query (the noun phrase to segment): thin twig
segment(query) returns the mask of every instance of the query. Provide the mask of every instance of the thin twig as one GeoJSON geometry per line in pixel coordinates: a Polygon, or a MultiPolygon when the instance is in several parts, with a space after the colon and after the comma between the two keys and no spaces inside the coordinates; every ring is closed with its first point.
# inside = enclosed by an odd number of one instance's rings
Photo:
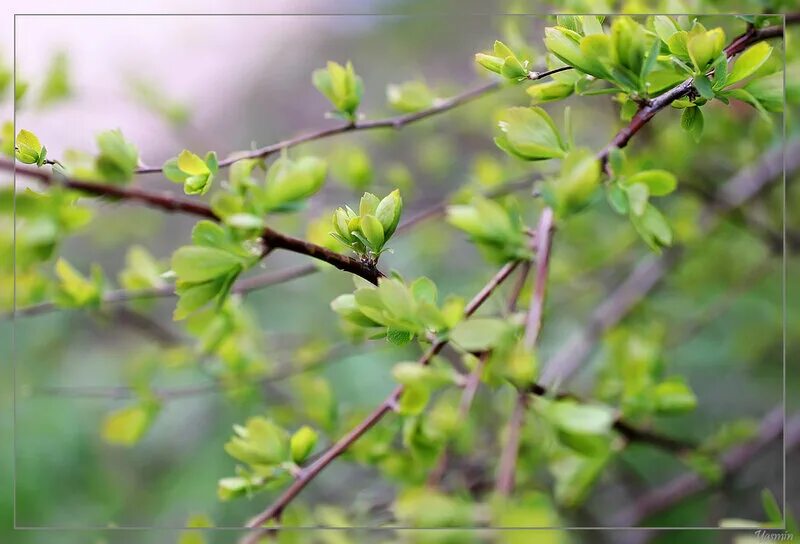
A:
{"type": "MultiPolygon", "coordinates": [[[[246,293],[290,281],[313,274],[321,270],[316,264],[311,263],[269,272],[238,281],[232,289],[232,293],[246,293]]],[[[166,284],[159,287],[134,290],[119,289],[107,292],[103,297],[101,305],[121,303],[138,300],[176,296],[173,284],[166,284]]],[[[395,236],[404,234],[423,222],[443,215],[449,201],[448,197],[441,201],[424,209],[401,223],[395,231],[395,236]]],[[[494,198],[528,188],[539,179],[538,174],[529,173],[507,182],[495,189],[486,192],[484,196],[494,198]]],[[[15,317],[25,317],[39,315],[60,309],[54,302],[47,301],[22,307],[6,313],[0,313],[0,320],[15,317]]]]}
{"type": "MultiPolygon", "coordinates": [[[[246,159],[263,159],[287,149],[309,142],[323,139],[344,133],[380,129],[400,129],[410,124],[448,111],[502,88],[502,83],[498,81],[491,81],[449,98],[437,100],[431,107],[415,112],[379,119],[357,121],[309,132],[249,151],[233,153],[230,157],[219,161],[219,168],[227,167],[238,161],[246,159]]],[[[540,72],[530,72],[526,80],[532,81],[542,79],[556,73],[571,69],[572,67],[567,66],[540,72]]],[[[143,167],[136,170],[140,174],[159,173],[163,171],[163,167],[143,167]]]]}

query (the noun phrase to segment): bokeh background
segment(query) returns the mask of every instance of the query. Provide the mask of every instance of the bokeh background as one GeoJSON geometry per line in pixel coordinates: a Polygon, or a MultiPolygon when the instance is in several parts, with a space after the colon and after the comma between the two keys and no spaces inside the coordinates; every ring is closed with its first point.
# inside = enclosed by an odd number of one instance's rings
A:
{"type": "MultiPolygon", "coordinates": [[[[370,3],[371,15],[292,15],[324,6],[299,2],[280,16],[17,16],[15,22],[17,74],[32,85],[16,114],[16,126],[36,131],[54,158],[73,148],[93,151],[95,133],[117,127],[138,146],[144,163],[158,165],[184,148],[228,153],[336,122],[323,118],[328,105],[310,84],[310,73],[328,60],[352,60],[367,87],[361,109],[370,119],[388,114],[385,85],[420,78],[446,97],[482,82],[471,57],[501,36],[518,35],[541,52],[542,16],[491,16],[480,2],[443,2],[436,12],[414,1],[370,3]],[[67,71],[69,97],[47,101],[44,78],[56,62],[67,71]]],[[[266,388],[258,402],[234,402],[215,392],[168,400],[149,434],[132,449],[104,444],[98,431],[105,414],[127,402],[103,394],[128,384],[148,349],[187,337],[170,319],[174,301],[164,298],[145,308],[148,318],[159,330],[120,318],[113,312],[64,311],[0,322],[3,341],[0,356],[15,369],[16,464],[12,467],[10,446],[0,449],[2,468],[14,468],[17,526],[62,528],[48,533],[11,533],[12,495],[0,495],[0,539],[24,542],[172,542],[179,531],[106,533],[81,530],[111,526],[181,528],[191,514],[206,514],[219,526],[236,526],[263,507],[268,497],[220,504],[216,496],[216,479],[232,474],[234,462],[222,449],[233,425],[254,414],[296,409],[290,397],[303,389],[307,375],[266,388]]],[[[783,307],[781,249],[750,225],[745,214],[735,214],[711,235],[691,242],[677,269],[624,324],[647,329],[664,343],[663,363],[688,379],[700,399],[697,412],[657,423],[666,432],[697,440],[736,418],[761,418],[784,395],[782,310],[788,311],[788,338],[798,336],[796,295],[783,307]]],[[[408,217],[462,186],[484,187],[549,167],[523,165],[507,159],[491,142],[493,113],[500,107],[528,103],[522,89],[508,89],[447,114],[396,131],[352,134],[305,146],[295,154],[315,153],[335,160],[358,147],[366,151],[372,164],[371,190],[379,195],[402,183],[408,217]]],[[[376,343],[344,347],[338,321],[328,302],[353,287],[344,273],[324,272],[248,295],[247,302],[263,332],[264,357],[275,368],[311,345],[334,345],[336,356],[312,374],[328,380],[344,414],[369,409],[392,388],[390,369],[395,361],[415,358],[415,350],[376,343]]],[[[682,191],[666,204],[678,236],[691,239],[702,197],[780,142],[782,117],[766,124],[751,108],[719,105],[707,108],[706,133],[700,146],[679,129],[677,112],[663,112],[629,149],[647,164],[677,173],[682,191]]],[[[553,354],[605,296],[649,252],[628,224],[601,206],[581,215],[558,233],[542,355],[553,354]]],[[[139,243],[161,259],[188,241],[193,219],[103,202],[89,227],[62,246],[60,254],[83,271],[98,262],[112,279],[122,268],[127,247],[139,243]]],[[[382,266],[399,270],[408,278],[427,274],[446,292],[470,296],[494,272],[456,230],[433,221],[396,240],[382,266]]],[[[762,519],[759,494],[766,487],[782,498],[781,443],[776,443],[725,487],[687,502],[652,523],[691,526],[715,525],[722,518],[762,519]]],[[[608,525],[617,509],[647,490],[687,470],[680,462],[651,449],[633,447],[608,470],[585,505],[562,516],[567,525],[608,525]]],[[[303,501],[334,503],[361,511],[386,501],[393,490],[370,470],[339,462],[303,494],[303,501]]],[[[567,99],[579,143],[599,150],[619,126],[617,105],[603,96],[567,99]]],[[[355,204],[361,193],[336,175],[304,212],[275,222],[280,229],[304,235],[309,222],[342,203],[355,204]]],[[[203,387],[209,379],[196,364],[175,368],[165,363],[157,374],[160,388],[203,387]]],[[[751,208],[773,234],[781,235],[783,192],[779,184],[751,208]]],[[[609,351],[600,349],[571,389],[588,394],[609,351]]],[[[511,394],[480,398],[489,422],[509,413],[511,394]]],[[[276,253],[262,265],[269,271],[304,262],[302,257],[276,253]]],[[[143,187],[175,191],[180,189],[156,175],[137,179],[143,187]]],[[[733,37],[743,25],[733,17],[715,17],[706,26],[720,25],[733,37]]],[[[575,533],[573,541],[616,542],[614,533],[575,533]]],[[[794,341],[785,350],[790,366],[788,390],[797,390],[794,341]]],[[[354,541],[394,539],[390,535],[336,533],[354,541]]],[[[2,35],[2,62],[11,62],[12,36],[2,35]]],[[[800,496],[797,478],[787,479],[790,505],[800,496]]],[[[800,192],[789,183],[786,204],[793,210],[800,192]]],[[[209,542],[232,542],[232,532],[209,534],[209,542]]],[[[694,533],[691,542],[720,541],[714,534],[694,533]]],[[[9,400],[13,383],[3,379],[0,394],[9,400]]],[[[564,105],[547,106],[559,125],[564,105]]],[[[798,263],[789,255],[789,284],[798,263]]],[[[789,213],[789,230],[800,222],[789,213]]]]}

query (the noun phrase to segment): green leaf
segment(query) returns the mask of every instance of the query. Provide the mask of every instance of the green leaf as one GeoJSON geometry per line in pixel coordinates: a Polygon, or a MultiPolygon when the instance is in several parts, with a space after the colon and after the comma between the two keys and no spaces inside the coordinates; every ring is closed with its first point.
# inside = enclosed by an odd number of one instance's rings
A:
{"type": "Polygon", "coordinates": [[[650,195],[655,196],[663,196],[669,194],[674,191],[677,186],[677,180],[673,173],[663,170],[645,170],[625,178],[625,183],[630,184],[634,184],[638,183],[647,186],[650,195]]]}
{"type": "Polygon", "coordinates": [[[391,84],[387,86],[387,99],[391,107],[403,113],[411,113],[426,109],[433,105],[435,98],[432,92],[424,82],[420,81],[411,81],[396,85],[391,84]]]}
{"type": "Polygon", "coordinates": [[[380,222],[383,228],[385,240],[388,240],[395,231],[399,223],[403,209],[403,201],[398,190],[396,189],[381,200],[376,207],[374,214],[380,222]]]}
{"type": "Polygon", "coordinates": [[[684,109],[681,116],[681,127],[690,133],[695,141],[699,142],[701,136],[703,131],[704,124],[703,115],[699,107],[693,106],[684,109]]]}
{"type": "Polygon", "coordinates": [[[291,457],[293,462],[297,464],[303,463],[308,457],[316,444],[318,437],[316,431],[307,426],[303,426],[292,435],[290,442],[291,457]]]}
{"type": "Polygon", "coordinates": [[[176,164],[181,171],[190,176],[209,174],[211,171],[205,161],[197,155],[189,151],[184,149],[177,158],[176,164]]]}
{"type": "Polygon", "coordinates": [[[125,446],[132,446],[139,442],[151,425],[158,410],[158,405],[151,403],[143,403],[116,410],[107,415],[103,422],[101,432],[103,440],[110,444],[125,446]]]}
{"type": "Polygon", "coordinates": [[[388,342],[394,345],[398,346],[402,346],[406,345],[412,341],[414,337],[414,333],[404,330],[393,329],[394,328],[389,327],[386,332],[386,338],[388,342]]]}
{"type": "Polygon", "coordinates": [[[600,173],[600,164],[592,152],[585,148],[579,148],[570,151],[563,160],[559,177],[550,184],[552,196],[556,203],[557,212],[562,215],[580,210],[587,205],[599,185],[600,173]]]}
{"type": "Polygon", "coordinates": [[[715,94],[710,81],[707,76],[703,75],[699,75],[694,78],[693,82],[694,86],[702,97],[708,100],[714,98],[715,94]]]}
{"type": "Polygon", "coordinates": [[[654,397],[656,408],[658,412],[672,414],[695,410],[697,404],[697,400],[694,394],[681,377],[673,377],[656,385],[653,390],[654,397]]]}
{"type": "Polygon", "coordinates": [[[422,413],[430,398],[430,392],[427,387],[417,386],[405,386],[400,396],[398,404],[398,413],[405,416],[413,416],[422,413]]]}
{"type": "Polygon", "coordinates": [[[177,158],[172,158],[165,162],[162,167],[164,176],[172,182],[183,184],[188,176],[188,175],[179,168],[177,158]]]}
{"type": "Polygon", "coordinates": [[[575,87],[574,85],[562,83],[557,81],[550,81],[532,85],[526,89],[527,94],[531,96],[533,104],[537,104],[560,100],[573,94],[575,87]]]}
{"type": "Polygon", "coordinates": [[[363,84],[361,78],[355,74],[352,64],[348,61],[344,67],[335,62],[329,61],[326,69],[315,70],[312,75],[312,83],[332,104],[338,112],[348,119],[354,120],[356,111],[360,103],[363,93],[363,84]]]}
{"type": "Polygon", "coordinates": [[[97,144],[100,152],[95,161],[96,169],[105,180],[116,183],[123,183],[131,180],[138,164],[138,151],[134,145],[127,141],[120,130],[111,130],[100,133],[97,137],[97,144]]]}
{"type": "Polygon", "coordinates": [[[630,207],[631,213],[637,216],[643,215],[648,204],[649,194],[649,190],[647,186],[641,183],[630,183],[623,186],[627,196],[627,201],[630,207]]]}
{"type": "Polygon", "coordinates": [[[42,85],[39,97],[39,105],[44,106],[48,106],[68,98],[72,93],[72,87],[69,78],[69,66],[67,54],[63,52],[59,52],[53,57],[45,75],[44,81],[42,85]]]}
{"type": "Polygon", "coordinates": [[[543,403],[543,415],[555,426],[564,431],[577,434],[604,435],[610,432],[614,419],[613,410],[609,407],[600,405],[580,404],[572,400],[561,400],[543,403]]]}
{"type": "Polygon", "coordinates": [[[316,157],[307,156],[295,161],[284,157],[277,160],[271,165],[267,173],[263,195],[260,199],[260,205],[267,211],[280,211],[290,205],[306,199],[316,193],[323,186],[327,172],[327,163],[323,160],[316,157]]]}
{"type": "Polygon", "coordinates": [[[232,254],[212,247],[194,246],[184,246],[175,251],[172,257],[172,269],[176,274],[179,280],[187,282],[204,282],[227,274],[242,266],[242,259],[232,254]]]}
{"type": "Polygon", "coordinates": [[[640,216],[630,215],[632,223],[643,239],[653,250],[659,251],[661,247],[672,245],[672,232],[666,220],[660,212],[651,204],[647,204],[643,214],[640,216]]]}
{"type": "Polygon", "coordinates": [[[519,158],[532,161],[563,157],[566,153],[565,146],[558,131],[549,115],[541,108],[529,108],[515,107],[505,110],[501,115],[498,125],[500,132],[495,141],[500,148],[519,158]]]}
{"type": "Polygon", "coordinates": [[[505,320],[492,318],[472,318],[456,324],[450,333],[450,340],[466,351],[472,352],[485,351],[494,346],[503,336],[510,326],[505,320]]]}
{"type": "MultiPolygon", "coordinates": [[[[182,532],[177,544],[206,544],[205,532],[197,530],[188,530],[182,532]]],[[[210,518],[204,515],[193,515],[186,521],[186,527],[191,529],[210,528],[214,526],[210,518]]]]}
{"type": "Polygon", "coordinates": [[[768,520],[769,521],[776,524],[782,525],[784,520],[781,509],[771,491],[767,489],[763,489],[761,494],[762,504],[763,508],[768,520]]]}
{"type": "Polygon", "coordinates": [[[383,245],[384,241],[384,237],[383,228],[380,221],[373,215],[365,215],[360,218],[359,228],[369,243],[374,252],[379,252],[383,245]]]}
{"type": "Polygon", "coordinates": [[[418,302],[428,302],[435,305],[437,302],[437,288],[434,282],[428,278],[423,276],[418,278],[411,284],[410,289],[414,298],[418,302]]]}
{"type": "Polygon", "coordinates": [[[75,307],[80,307],[99,303],[101,294],[100,286],[96,282],[91,279],[84,277],[63,258],[59,258],[56,263],[55,268],[55,272],[59,280],[59,303],[66,306],[75,307]]]}
{"type": "Polygon", "coordinates": [[[247,420],[245,427],[234,426],[235,436],[225,444],[225,451],[236,459],[251,465],[277,465],[290,459],[290,438],[287,432],[272,421],[262,417],[254,417],[247,420]]]}
{"type": "Polygon", "coordinates": [[[43,163],[44,155],[44,148],[35,134],[22,128],[18,133],[16,139],[16,158],[21,162],[27,164],[36,164],[40,167],[43,163]]]}
{"type": "Polygon", "coordinates": [[[222,294],[225,284],[224,278],[218,278],[214,280],[202,283],[195,283],[176,286],[176,292],[179,296],[173,316],[176,321],[184,319],[196,310],[202,307],[222,294]]]}
{"type": "Polygon", "coordinates": [[[670,16],[659,15],[654,18],[653,22],[654,28],[658,36],[664,43],[668,43],[669,39],[678,31],[678,27],[670,16]]]}
{"type": "Polygon", "coordinates": [[[748,77],[755,73],[767,60],[771,54],[773,48],[766,42],[759,42],[746,50],[735,60],[726,80],[726,86],[731,85],[748,77]]]}

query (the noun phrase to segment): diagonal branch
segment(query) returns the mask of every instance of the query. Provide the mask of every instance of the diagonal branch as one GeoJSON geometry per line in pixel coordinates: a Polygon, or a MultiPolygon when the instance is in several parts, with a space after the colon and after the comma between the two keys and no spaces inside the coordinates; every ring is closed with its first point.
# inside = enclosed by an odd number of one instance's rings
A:
{"type": "MultiPolygon", "coordinates": [[[[246,152],[233,153],[229,158],[219,161],[219,167],[223,168],[229,166],[238,161],[246,159],[263,159],[287,149],[309,142],[323,139],[344,133],[380,129],[400,129],[410,124],[448,111],[502,88],[502,81],[491,81],[454,96],[436,101],[431,107],[415,112],[379,119],[357,121],[309,132],[246,152]]],[[[571,67],[562,67],[540,72],[533,71],[528,74],[527,81],[539,80],[559,72],[571,69],[571,67]]],[[[163,171],[163,167],[143,167],[136,170],[138,174],[158,173],[163,171]]]]}
{"type": "MultiPolygon", "coordinates": [[[[648,518],[671,508],[687,498],[707,490],[713,484],[696,473],[687,473],[672,480],[637,499],[636,503],[616,514],[611,524],[618,527],[637,527],[648,518]]],[[[750,441],[732,449],[723,455],[721,461],[724,478],[730,478],[754,459],[771,443],[783,437],[787,452],[800,444],[800,415],[796,415],[786,421],[785,437],[784,434],[784,414],[782,406],[778,406],[767,414],[761,422],[758,434],[750,441]]],[[[639,534],[646,539],[647,532],[639,534]]]]}
{"type": "MultiPolygon", "coordinates": [[[[66,187],[87,194],[143,203],[148,206],[170,212],[181,212],[216,221],[221,220],[208,205],[180,198],[168,193],[153,192],[133,187],[126,187],[67,178],[32,167],[18,165],[12,160],[1,158],[0,169],[9,170],[37,179],[46,185],[66,187]]],[[[261,237],[268,249],[281,249],[304,255],[330,264],[339,269],[359,276],[374,284],[382,274],[374,265],[338,253],[313,243],[281,233],[269,227],[264,227],[261,237]]]]}
{"type": "MultiPolygon", "coordinates": [[[[536,251],[536,269],[534,279],[534,288],[527,316],[523,344],[529,350],[533,350],[538,340],[541,331],[552,242],[552,235],[554,228],[554,214],[552,209],[548,207],[542,211],[535,235],[536,251]]],[[[509,424],[508,439],[501,453],[495,490],[502,496],[509,496],[513,490],[522,427],[524,423],[524,415],[528,405],[528,396],[525,390],[518,392],[514,409],[509,424]]]]}
{"type": "MultiPolygon", "coordinates": [[[[343,453],[357,440],[375,425],[387,414],[394,409],[404,389],[403,386],[398,386],[359,424],[334,444],[312,464],[304,468],[292,484],[268,508],[247,522],[246,526],[255,530],[243,539],[243,544],[253,544],[259,540],[263,530],[260,526],[271,520],[277,519],[286,507],[318,474],[343,453]]],[[[514,261],[503,266],[495,275],[465,307],[465,317],[471,316],[489,297],[494,291],[513,271],[519,265],[519,261],[514,261]]],[[[426,367],[431,361],[449,342],[445,339],[441,339],[431,345],[423,356],[417,362],[426,367]]]]}

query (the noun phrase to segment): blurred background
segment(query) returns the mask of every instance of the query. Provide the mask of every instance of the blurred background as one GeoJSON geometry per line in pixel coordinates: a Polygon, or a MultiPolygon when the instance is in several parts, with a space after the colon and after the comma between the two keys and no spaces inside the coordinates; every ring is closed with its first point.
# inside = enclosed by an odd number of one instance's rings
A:
{"type": "MultiPolygon", "coordinates": [[[[321,382],[337,402],[341,429],[392,390],[391,364],[416,358],[416,350],[375,342],[347,343],[329,301],[353,288],[348,275],[327,270],[247,295],[245,302],[259,331],[260,361],[268,370],[326,362],[244,398],[231,398],[212,388],[204,364],[189,360],[177,347],[195,341],[170,319],[175,300],[165,297],[134,308],[142,320],[106,307],[98,312],[65,310],[1,321],[3,370],[14,368],[15,379],[0,382],[4,413],[13,392],[15,464],[9,444],[11,417],[4,417],[0,466],[14,472],[15,496],[0,494],[0,542],[174,542],[190,517],[201,513],[220,527],[235,527],[264,507],[269,496],[220,503],[216,494],[216,480],[233,474],[235,463],[222,449],[234,425],[255,414],[296,418],[321,382]],[[105,443],[100,432],[107,413],[130,403],[123,391],[145,375],[161,389],[200,392],[166,399],[153,427],[130,449],[105,443]],[[91,532],[104,527],[159,527],[173,531],[91,532]],[[51,532],[10,532],[15,497],[17,526],[58,529],[51,532]]],[[[93,152],[97,132],[116,127],[138,146],[143,163],[158,166],[184,148],[228,154],[338,122],[324,117],[329,105],[310,83],[311,72],[331,60],[352,62],[366,84],[361,110],[369,119],[393,114],[386,100],[386,85],[420,79],[443,98],[487,81],[475,68],[473,53],[489,49],[494,39],[516,40],[541,53],[545,16],[491,16],[481,2],[440,2],[435,11],[421,1],[369,2],[373,15],[290,15],[325,8],[318,1],[279,6],[287,15],[205,16],[170,15],[16,16],[14,36],[0,35],[0,62],[9,65],[15,50],[17,77],[30,84],[16,111],[16,127],[35,131],[55,159],[75,149],[93,152]]],[[[783,312],[788,316],[787,339],[796,339],[800,329],[796,291],[783,305],[781,245],[783,201],[793,211],[800,196],[795,183],[780,184],[706,235],[699,233],[697,217],[708,196],[735,173],[781,143],[783,118],[773,114],[771,124],[746,105],[708,106],[705,133],[699,146],[680,129],[677,112],[665,111],[631,145],[628,153],[644,167],[669,169],[679,177],[680,190],[663,204],[684,253],[661,286],[606,338],[569,390],[593,396],[624,335],[647,339],[670,374],[685,375],[700,400],[696,412],[655,422],[660,430],[697,441],[729,422],[756,422],[783,400],[783,356],[789,363],[786,388],[797,391],[796,342],[783,343],[783,312]]],[[[308,238],[337,205],[355,205],[365,188],[381,196],[399,185],[410,217],[463,187],[491,189],[530,173],[547,174],[553,166],[514,162],[492,144],[494,114],[499,108],[529,103],[523,88],[510,88],[401,130],[349,134],[297,148],[291,156],[315,154],[352,167],[334,168],[326,186],[302,212],[271,222],[278,229],[308,238]]],[[[627,222],[601,203],[562,226],[556,241],[541,359],[554,354],[649,251],[627,222]]],[[[58,253],[83,272],[97,262],[115,285],[130,245],[140,245],[162,260],[188,241],[194,219],[110,202],[95,202],[92,223],[60,246],[58,253]]],[[[427,274],[444,292],[472,296],[494,272],[462,234],[436,218],[395,239],[381,265],[411,278],[427,274]]],[[[622,506],[688,470],[684,463],[651,448],[632,446],[610,465],[583,505],[559,511],[561,523],[570,526],[609,526],[622,506]]],[[[699,495],[647,523],[654,526],[715,526],[724,518],[764,519],[760,495],[766,487],[782,501],[782,448],[779,440],[723,487],[699,495]]],[[[342,460],[303,493],[302,502],[332,504],[349,511],[346,524],[378,525],[394,492],[391,484],[373,470],[342,460]]],[[[561,127],[564,105],[572,108],[573,131],[580,144],[600,150],[620,126],[618,105],[607,96],[575,97],[546,108],[561,127]]],[[[511,410],[512,392],[480,395],[476,428],[500,424],[511,410]]],[[[384,533],[339,532],[313,538],[380,542],[422,537],[384,533]]],[[[575,542],[618,542],[613,532],[577,532],[569,536],[535,532],[520,538],[569,538],[575,542]]],[[[306,263],[304,257],[276,251],[253,274],[306,263]]],[[[703,20],[707,27],[722,26],[730,38],[742,30],[743,21],[723,15],[703,20]]],[[[181,189],[155,174],[136,178],[140,187],[177,193],[181,189]]],[[[688,532],[686,542],[722,542],[730,537],[688,532]]],[[[797,506],[800,482],[789,476],[786,499],[797,506]]],[[[233,542],[234,532],[208,533],[207,542],[233,542]]],[[[522,448],[536,460],[534,428],[522,448]]],[[[797,276],[797,258],[788,254],[790,287],[797,276]]],[[[677,542],[679,532],[656,535],[657,542],[677,542]]],[[[524,213],[532,225],[538,208],[528,204],[524,213]]],[[[786,229],[800,228],[800,220],[790,212],[786,229]]],[[[5,96],[3,120],[10,117],[10,96],[5,96]]],[[[536,484],[546,491],[553,483],[545,476],[536,484]]],[[[311,541],[312,536],[296,532],[295,542],[311,541]]],[[[485,311],[500,310],[500,296],[485,311]]],[[[36,184],[18,179],[17,190],[36,184]]],[[[491,456],[492,445],[475,447],[491,456]]],[[[208,1],[192,10],[214,9],[208,1]]],[[[790,451],[789,466],[799,458],[790,451]]]]}

